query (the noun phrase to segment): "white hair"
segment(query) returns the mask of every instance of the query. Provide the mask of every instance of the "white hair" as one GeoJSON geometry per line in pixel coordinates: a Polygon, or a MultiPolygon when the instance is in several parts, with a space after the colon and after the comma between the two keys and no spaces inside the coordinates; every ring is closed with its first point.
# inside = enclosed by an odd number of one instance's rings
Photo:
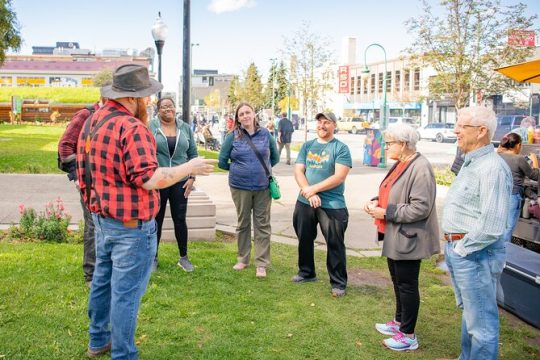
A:
{"type": "Polygon", "coordinates": [[[494,135],[497,125],[497,121],[495,112],[490,108],[483,106],[472,106],[459,109],[457,113],[458,117],[461,116],[468,116],[471,120],[471,125],[483,125],[488,128],[488,132],[489,140],[491,141],[494,135]]]}
{"type": "Polygon", "coordinates": [[[391,138],[396,141],[406,143],[408,148],[411,150],[416,150],[416,144],[419,140],[419,136],[417,130],[411,126],[406,124],[397,124],[395,125],[391,125],[388,129],[383,132],[383,135],[391,138]]]}

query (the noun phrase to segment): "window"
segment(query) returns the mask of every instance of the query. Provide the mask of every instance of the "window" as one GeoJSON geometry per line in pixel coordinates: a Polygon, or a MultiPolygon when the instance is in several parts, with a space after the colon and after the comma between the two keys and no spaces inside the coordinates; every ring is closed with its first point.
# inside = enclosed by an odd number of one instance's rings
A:
{"type": "Polygon", "coordinates": [[[371,90],[370,89],[371,94],[374,94],[375,92],[375,76],[376,76],[375,74],[371,74],[370,78],[371,82],[370,88],[371,90]]]}
{"type": "Polygon", "coordinates": [[[209,77],[209,86],[214,86],[214,77],[209,77]]]}
{"type": "Polygon", "coordinates": [[[397,94],[400,90],[400,78],[401,74],[400,70],[396,70],[395,73],[394,90],[397,94]]]}
{"type": "Polygon", "coordinates": [[[414,90],[416,91],[420,89],[420,69],[418,68],[417,67],[414,71],[414,90]]]}
{"type": "Polygon", "coordinates": [[[410,71],[408,70],[404,70],[404,91],[409,91],[410,87],[410,71]]]}
{"type": "Polygon", "coordinates": [[[352,95],[354,94],[355,78],[356,77],[351,77],[350,89],[348,90],[350,90],[350,94],[352,95]]]}
{"type": "Polygon", "coordinates": [[[356,93],[359,94],[361,94],[361,87],[362,83],[361,83],[362,81],[361,76],[358,76],[357,79],[357,89],[356,93]]]}
{"type": "Polygon", "coordinates": [[[368,93],[368,85],[369,77],[365,77],[363,80],[363,93],[366,94],[368,93]]]}
{"type": "Polygon", "coordinates": [[[0,79],[0,86],[3,87],[12,87],[13,83],[13,80],[11,76],[1,76],[0,79]]]}
{"type": "Polygon", "coordinates": [[[43,86],[46,84],[45,79],[44,77],[17,77],[17,86],[27,86],[36,87],[43,86]]]}
{"type": "Polygon", "coordinates": [[[378,73],[378,92],[382,92],[383,86],[383,73],[378,73]]]}
{"type": "Polygon", "coordinates": [[[89,87],[93,86],[93,78],[82,78],[82,79],[81,83],[83,87],[89,87]]]}
{"type": "Polygon", "coordinates": [[[391,72],[387,72],[386,75],[386,89],[387,93],[391,92],[392,88],[392,74],[391,72]]]}

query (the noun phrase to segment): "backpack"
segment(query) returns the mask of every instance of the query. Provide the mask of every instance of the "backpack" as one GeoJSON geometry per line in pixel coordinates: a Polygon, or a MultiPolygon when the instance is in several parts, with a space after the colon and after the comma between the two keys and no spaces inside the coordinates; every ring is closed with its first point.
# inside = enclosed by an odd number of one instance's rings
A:
{"type": "MultiPolygon", "coordinates": [[[[61,160],[59,150],[57,153],[57,165],[60,170],[64,172],[68,173],[68,179],[69,177],[71,181],[75,179],[71,179],[72,173],[74,173],[76,166],[76,155],[74,154],[70,156],[63,161],[61,160]]],[[[88,107],[86,108],[90,113],[86,119],[85,119],[84,123],[92,116],[95,111],[94,107],[92,106],[93,107],[88,107]]],[[[61,136],[61,140],[64,137],[65,133],[61,136]]]]}

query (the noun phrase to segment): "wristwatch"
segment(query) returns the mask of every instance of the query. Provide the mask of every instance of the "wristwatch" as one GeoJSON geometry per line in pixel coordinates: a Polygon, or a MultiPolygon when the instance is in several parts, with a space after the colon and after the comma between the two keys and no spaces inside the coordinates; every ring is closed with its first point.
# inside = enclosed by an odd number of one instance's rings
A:
{"type": "Polygon", "coordinates": [[[191,175],[187,177],[189,178],[187,179],[193,179],[195,182],[196,178],[196,177],[191,175]]]}

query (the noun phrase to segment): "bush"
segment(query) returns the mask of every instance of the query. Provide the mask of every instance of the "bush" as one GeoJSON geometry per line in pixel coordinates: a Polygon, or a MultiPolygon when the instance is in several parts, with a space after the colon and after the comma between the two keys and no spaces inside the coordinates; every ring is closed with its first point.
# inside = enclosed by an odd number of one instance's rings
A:
{"type": "Polygon", "coordinates": [[[455,178],[455,174],[450,170],[450,166],[445,168],[434,168],[435,177],[437,185],[450,186],[455,178]]]}
{"type": "Polygon", "coordinates": [[[26,208],[21,203],[19,210],[21,217],[19,227],[12,227],[9,233],[9,237],[13,239],[25,240],[34,239],[51,242],[67,242],[71,236],[68,229],[71,216],[65,211],[63,201],[59,198],[54,202],[49,202],[46,206],[44,212],[38,214],[33,208],[26,208]]]}

